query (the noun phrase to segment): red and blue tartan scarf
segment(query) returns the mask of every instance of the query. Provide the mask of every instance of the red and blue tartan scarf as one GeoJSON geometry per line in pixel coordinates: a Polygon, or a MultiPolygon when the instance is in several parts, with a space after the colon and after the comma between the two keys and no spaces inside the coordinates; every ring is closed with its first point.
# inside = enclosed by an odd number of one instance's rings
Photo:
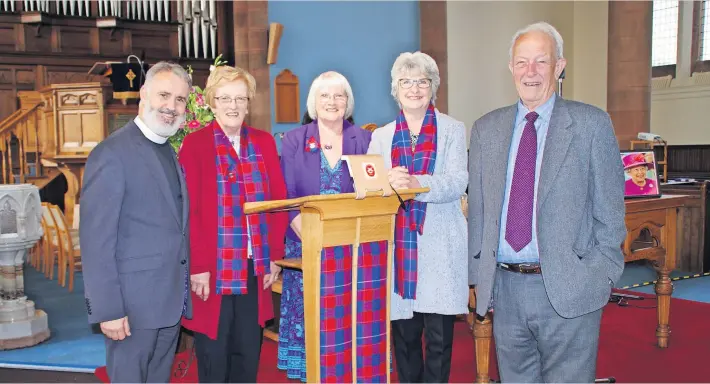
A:
{"type": "Polygon", "coordinates": [[[264,201],[270,198],[268,176],[265,163],[259,148],[250,136],[245,125],[240,131],[240,143],[238,155],[219,124],[213,122],[213,131],[217,155],[216,159],[218,194],[218,216],[217,267],[216,288],[218,294],[247,294],[248,264],[248,239],[247,224],[251,235],[252,255],[255,276],[261,276],[270,272],[270,257],[267,239],[268,227],[265,213],[245,215],[243,211],[243,203],[248,202],[264,201]]]}
{"type": "MultiPolygon", "coordinates": [[[[403,299],[416,299],[417,269],[417,234],[423,234],[427,203],[418,201],[410,200],[404,203],[404,209],[400,208],[397,214],[395,224],[395,258],[394,262],[395,274],[395,293],[399,294],[403,299]]],[[[402,110],[398,115],[392,144],[391,157],[392,167],[403,166],[407,168],[410,175],[432,175],[435,168],[437,145],[437,124],[434,107],[431,103],[426,112],[420,133],[414,151],[412,151],[410,132],[402,110]]]]}

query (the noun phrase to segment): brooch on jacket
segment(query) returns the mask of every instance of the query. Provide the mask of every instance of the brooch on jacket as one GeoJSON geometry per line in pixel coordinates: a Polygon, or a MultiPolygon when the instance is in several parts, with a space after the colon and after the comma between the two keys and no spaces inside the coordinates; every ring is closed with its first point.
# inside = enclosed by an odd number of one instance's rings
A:
{"type": "Polygon", "coordinates": [[[311,136],[307,141],[306,144],[305,151],[309,152],[314,153],[320,149],[320,144],[316,141],[315,137],[311,136]]]}

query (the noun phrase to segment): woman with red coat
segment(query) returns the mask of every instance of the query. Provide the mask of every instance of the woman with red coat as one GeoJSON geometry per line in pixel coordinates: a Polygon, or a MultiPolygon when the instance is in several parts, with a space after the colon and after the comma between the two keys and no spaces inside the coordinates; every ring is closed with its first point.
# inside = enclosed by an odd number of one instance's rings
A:
{"type": "Polygon", "coordinates": [[[243,124],[250,102],[255,94],[255,80],[248,72],[239,68],[220,66],[213,70],[207,81],[204,98],[215,114],[215,120],[204,128],[186,136],[178,158],[184,169],[190,203],[190,281],[193,304],[193,320],[183,319],[183,326],[194,331],[199,382],[256,382],[264,325],[273,315],[271,287],[281,269],[273,262],[284,257],[284,239],[288,218],[287,213],[267,213],[244,215],[243,203],[286,198],[286,189],[280,167],[275,143],[271,135],[243,124]]]}

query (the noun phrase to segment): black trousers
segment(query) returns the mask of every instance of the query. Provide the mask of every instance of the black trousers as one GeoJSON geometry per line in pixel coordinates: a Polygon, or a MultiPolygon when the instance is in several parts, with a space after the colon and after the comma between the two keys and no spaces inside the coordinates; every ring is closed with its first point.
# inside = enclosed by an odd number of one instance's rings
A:
{"type": "MultiPolygon", "coordinates": [[[[258,322],[258,295],[257,290],[262,288],[258,286],[256,277],[250,273],[246,295],[226,295],[222,297],[217,339],[213,340],[201,333],[195,333],[195,347],[198,369],[198,378],[201,383],[256,383],[262,342],[263,329],[258,322]]],[[[250,259],[249,270],[254,270],[250,259]]]]}
{"type": "Polygon", "coordinates": [[[392,321],[392,330],[397,371],[400,383],[447,383],[449,380],[453,340],[453,333],[455,316],[415,312],[413,318],[409,319],[392,321]],[[422,335],[424,335],[426,350],[426,359],[424,359],[422,344],[422,335]]]}

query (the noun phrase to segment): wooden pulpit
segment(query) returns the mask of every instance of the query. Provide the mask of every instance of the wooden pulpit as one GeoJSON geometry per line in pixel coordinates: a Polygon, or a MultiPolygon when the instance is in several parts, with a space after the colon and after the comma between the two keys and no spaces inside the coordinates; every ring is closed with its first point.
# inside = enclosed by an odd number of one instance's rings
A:
{"type": "Polygon", "coordinates": [[[308,196],[294,199],[253,203],[246,203],[243,210],[247,214],[297,209],[301,211],[302,229],[302,259],[290,259],[277,262],[282,267],[302,270],[304,285],[304,311],[307,382],[390,382],[390,301],[392,278],[395,217],[402,201],[413,199],[417,193],[427,193],[429,189],[403,189],[384,198],[381,192],[369,192],[361,199],[356,199],[356,193],[308,196]]]}

